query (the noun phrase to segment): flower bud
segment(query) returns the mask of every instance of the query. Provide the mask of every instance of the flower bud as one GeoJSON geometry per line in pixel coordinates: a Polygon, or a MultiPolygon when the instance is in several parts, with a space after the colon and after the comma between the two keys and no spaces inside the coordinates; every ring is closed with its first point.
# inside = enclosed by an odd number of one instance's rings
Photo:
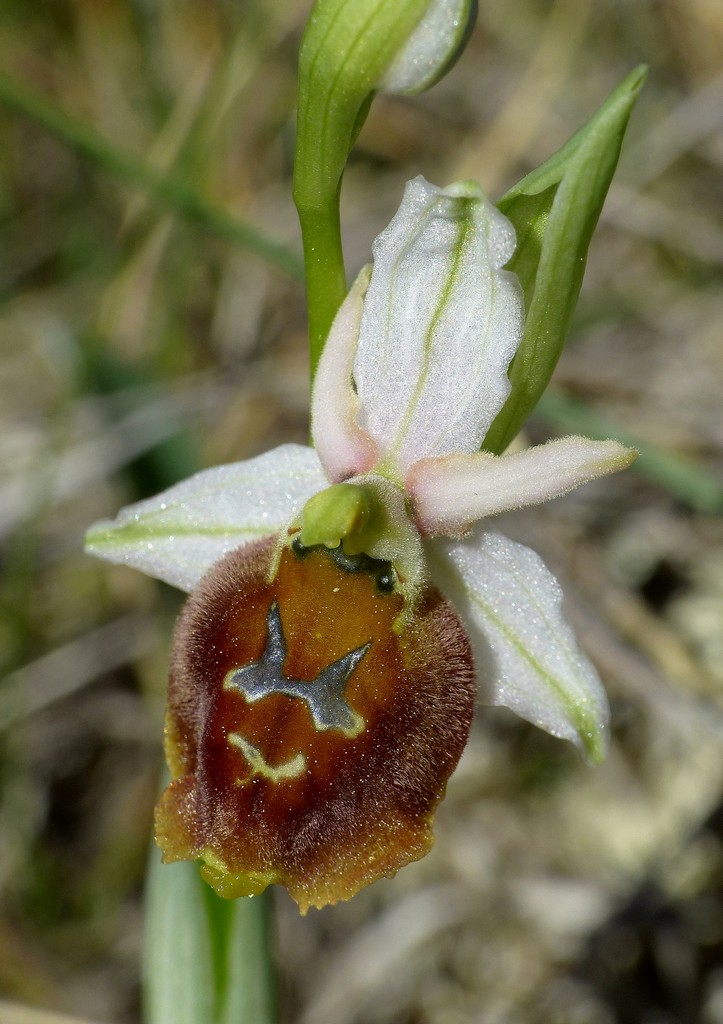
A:
{"type": "Polygon", "coordinates": [[[474,13],[474,0],[316,0],[303,37],[299,57],[297,125],[293,192],[302,230],[308,300],[312,379],[334,317],[347,292],[339,219],[339,192],[348,155],[363,125],[376,91],[415,93],[433,84],[453,63],[461,49],[474,13]]]}
{"type": "Polygon", "coordinates": [[[351,146],[362,126],[375,91],[415,94],[431,86],[452,66],[463,48],[476,16],[476,0],[316,0],[300,48],[295,195],[302,207],[311,202],[315,191],[336,190],[351,146]]]}
{"type": "Polygon", "coordinates": [[[431,87],[453,66],[464,48],[475,22],[477,10],[477,0],[432,0],[417,26],[382,76],[378,84],[378,91],[395,94],[414,95],[431,87]]]}

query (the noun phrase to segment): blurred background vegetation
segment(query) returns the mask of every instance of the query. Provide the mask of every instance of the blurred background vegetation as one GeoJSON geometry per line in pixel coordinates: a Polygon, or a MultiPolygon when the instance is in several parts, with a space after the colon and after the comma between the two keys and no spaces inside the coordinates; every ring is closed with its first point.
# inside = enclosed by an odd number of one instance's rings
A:
{"type": "MultiPolygon", "coordinates": [[[[421,172],[436,183],[475,176],[493,198],[564,142],[636,63],[652,66],[592,251],[575,326],[548,399],[527,426],[528,441],[577,430],[633,436],[646,454],[635,471],[591,485],[550,507],[505,517],[505,531],[537,548],[563,581],[570,616],[609,688],[614,713],[612,754],[600,769],[587,769],[572,749],[498,710],[480,709],[470,743],[438,818],[436,847],[429,857],[345,904],[301,919],[282,891],[276,896],[286,1019],[295,1024],[720,1024],[723,1020],[723,540],[721,488],[723,361],[723,10],[719,0],[482,0],[477,30],[454,73],[419,99],[378,99],[352,157],[342,198],[349,272],[368,259],[370,243],[397,207],[405,179],[421,172]]],[[[94,562],[81,553],[89,523],[206,465],[246,458],[282,441],[306,440],[308,391],[303,288],[299,276],[299,235],[290,196],[297,47],[309,4],[285,0],[3,0],[0,19],[0,645],[4,679],[0,688],[0,1022],[50,1024],[56,1013],[107,1024],[138,1024],[143,881],[159,767],[167,650],[180,595],[130,570],[94,562]]]]}

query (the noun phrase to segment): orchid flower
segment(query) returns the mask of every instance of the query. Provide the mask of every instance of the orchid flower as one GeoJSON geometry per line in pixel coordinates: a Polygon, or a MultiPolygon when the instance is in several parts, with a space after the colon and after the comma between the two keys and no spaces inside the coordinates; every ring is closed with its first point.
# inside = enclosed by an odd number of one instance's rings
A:
{"type": "Polygon", "coordinates": [[[128,564],[191,593],[177,625],[172,654],[165,746],[172,779],[157,808],[156,837],[166,860],[201,859],[203,877],[224,897],[256,893],[271,883],[284,884],[303,910],[341,900],[429,851],[434,813],[468,736],[476,694],[488,704],[503,705],[556,736],[570,740],[593,762],[604,756],[609,708],[600,682],[562,614],[560,587],[534,552],[494,531],[486,520],[500,512],[547,500],[630,463],[635,454],[616,442],[570,437],[500,457],[481,450],[487,432],[510,392],[507,370],[521,338],[525,306],[516,276],[504,269],[515,248],[514,229],[471,182],[440,189],[418,178],[408,184],[400,210],[374,244],[373,266],[362,270],[336,317],[320,362],[312,397],[313,448],[288,444],[244,462],[208,469],[90,529],[87,550],[110,561],[128,564]]]}

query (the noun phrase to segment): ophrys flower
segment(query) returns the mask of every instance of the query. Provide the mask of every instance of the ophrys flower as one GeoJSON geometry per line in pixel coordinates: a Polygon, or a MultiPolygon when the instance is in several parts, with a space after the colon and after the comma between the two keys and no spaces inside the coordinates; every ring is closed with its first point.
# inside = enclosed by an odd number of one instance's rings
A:
{"type": "Polygon", "coordinates": [[[399,212],[375,243],[373,269],[362,270],[337,316],[319,366],[312,399],[313,448],[289,444],[248,461],[208,470],[90,530],[87,549],[112,561],[127,563],[191,592],[177,628],[172,658],[165,750],[173,778],[157,811],[157,838],[167,860],[200,858],[205,878],[224,896],[257,892],[273,881],[284,884],[303,909],[348,898],[364,885],[427,853],[432,841],[432,817],[469,734],[476,680],[483,701],[506,706],[553,734],[571,740],[593,761],[604,754],[608,712],[602,686],[562,615],[560,588],[536,555],[480,522],[495,513],[548,499],[629,463],[634,454],[614,441],[595,442],[574,436],[501,458],[479,450],[509,391],[508,371],[525,319],[517,278],[503,269],[515,247],[513,228],[470,182],[439,189],[419,178],[409,183],[399,212]]]}

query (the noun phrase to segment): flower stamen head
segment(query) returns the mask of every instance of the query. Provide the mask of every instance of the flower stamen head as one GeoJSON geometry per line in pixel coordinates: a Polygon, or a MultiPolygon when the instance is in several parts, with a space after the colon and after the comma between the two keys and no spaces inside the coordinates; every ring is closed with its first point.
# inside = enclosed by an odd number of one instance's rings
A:
{"type": "Polygon", "coordinates": [[[302,526],[299,538],[302,544],[307,547],[322,545],[333,549],[343,543],[346,554],[356,554],[353,541],[369,527],[374,511],[374,504],[369,490],[358,484],[342,483],[331,486],[313,496],[306,504],[302,512],[302,526]]]}

